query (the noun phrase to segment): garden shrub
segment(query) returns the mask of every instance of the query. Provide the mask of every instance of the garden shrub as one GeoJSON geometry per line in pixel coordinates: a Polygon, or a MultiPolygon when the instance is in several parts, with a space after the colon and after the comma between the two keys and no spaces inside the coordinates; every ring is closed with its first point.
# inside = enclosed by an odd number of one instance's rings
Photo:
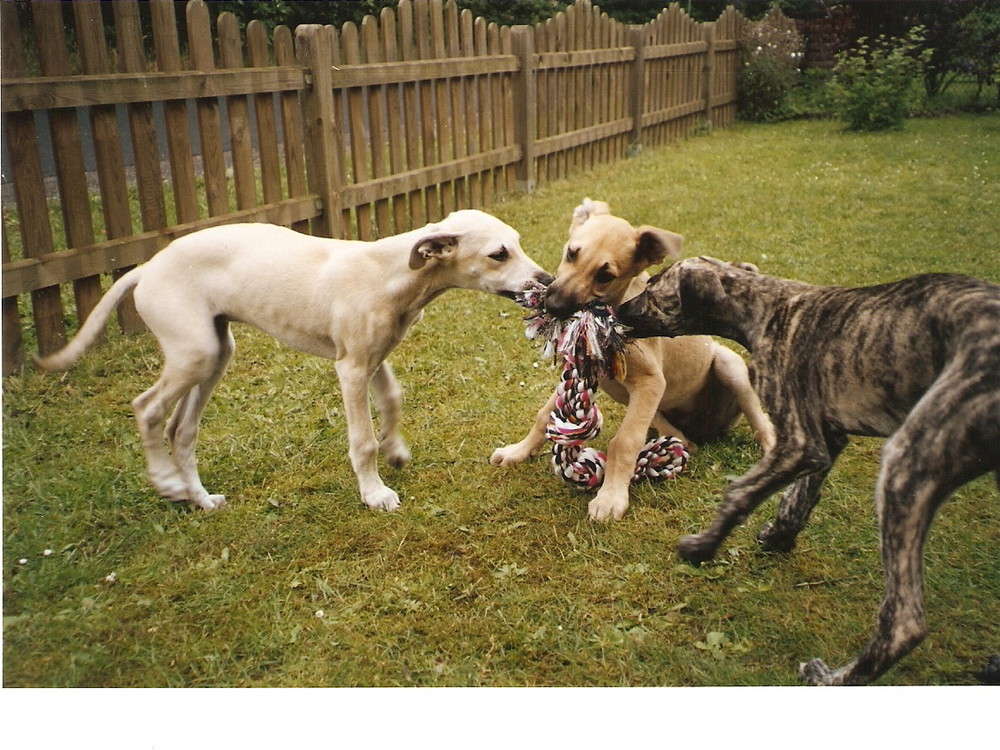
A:
{"type": "Polygon", "coordinates": [[[906,118],[920,101],[922,94],[918,85],[923,77],[924,68],[933,50],[921,48],[925,37],[924,27],[916,26],[903,38],[880,36],[873,41],[863,37],[859,39],[857,49],[838,52],[831,88],[832,105],[837,116],[846,122],[849,129],[874,131],[901,127],[906,118]]]}
{"type": "Polygon", "coordinates": [[[740,115],[746,119],[760,122],[787,119],[790,115],[785,106],[788,94],[799,81],[800,68],[804,53],[804,40],[794,27],[794,23],[777,11],[771,11],[759,22],[753,26],[740,47],[741,62],[738,81],[740,115]]]}
{"type": "Polygon", "coordinates": [[[973,76],[977,85],[976,100],[977,104],[985,86],[992,85],[997,87],[997,104],[1000,105],[1000,8],[994,2],[991,6],[979,7],[966,16],[957,24],[961,36],[957,46],[958,70],[973,76]]]}

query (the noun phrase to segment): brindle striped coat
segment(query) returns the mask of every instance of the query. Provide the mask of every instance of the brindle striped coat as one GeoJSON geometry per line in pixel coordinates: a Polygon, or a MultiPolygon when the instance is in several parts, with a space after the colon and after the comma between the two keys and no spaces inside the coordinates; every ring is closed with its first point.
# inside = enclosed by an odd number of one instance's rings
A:
{"type": "Polygon", "coordinates": [[[867,288],[820,287],[761,275],[745,267],[701,257],[678,262],[651,280],[645,292],[620,308],[619,315],[640,337],[716,334],[742,343],[753,355],[758,393],[778,432],[776,447],[727,489],[713,523],[703,532],[681,539],[677,551],[693,563],[712,558],[725,536],[768,496],[785,487],[776,517],[762,528],[757,539],[768,549],[790,551],[819,497],[820,486],[850,435],[886,436],[875,495],[885,573],[885,589],[876,633],[856,661],[834,671],[817,659],[799,667],[802,678],[813,684],[863,684],[878,677],[922,640],[926,632],[922,599],[922,560],[924,543],[936,509],[954,489],[992,470],[1000,483],[1000,286],[957,275],[928,274],[867,288]]]}

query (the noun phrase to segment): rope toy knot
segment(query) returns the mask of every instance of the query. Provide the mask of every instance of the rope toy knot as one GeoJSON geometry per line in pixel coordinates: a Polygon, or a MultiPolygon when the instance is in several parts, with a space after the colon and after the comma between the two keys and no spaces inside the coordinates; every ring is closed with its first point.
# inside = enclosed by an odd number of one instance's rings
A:
{"type": "MultiPolygon", "coordinates": [[[[564,367],[556,393],[556,403],[546,427],[546,437],[553,443],[551,466],[556,475],[581,488],[592,489],[600,486],[604,479],[606,454],[586,445],[587,441],[598,437],[603,424],[603,417],[596,403],[597,382],[602,376],[622,380],[625,375],[625,327],[614,315],[610,307],[601,303],[588,306],[565,321],[558,320],[544,312],[544,290],[533,290],[519,294],[516,301],[532,312],[525,317],[527,338],[541,340],[543,357],[563,356],[564,367]]],[[[663,436],[650,442],[640,451],[631,482],[636,483],[646,479],[655,481],[676,477],[685,467],[690,455],[677,437],[663,436]]]]}

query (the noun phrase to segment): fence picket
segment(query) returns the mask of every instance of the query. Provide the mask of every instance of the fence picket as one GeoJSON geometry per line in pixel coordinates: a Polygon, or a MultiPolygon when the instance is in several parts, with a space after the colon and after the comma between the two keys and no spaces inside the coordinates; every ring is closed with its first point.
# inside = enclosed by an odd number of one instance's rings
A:
{"type": "MultiPolygon", "coordinates": [[[[305,170],[304,135],[302,121],[303,113],[306,109],[305,103],[300,104],[298,91],[288,91],[277,94],[281,116],[285,170],[287,185],[287,194],[289,199],[302,198],[309,194],[305,170]]],[[[285,26],[279,26],[274,29],[273,44],[275,63],[280,66],[291,66],[297,62],[291,30],[285,26]]],[[[303,220],[292,224],[292,228],[298,231],[307,232],[309,221],[303,220]]]]}
{"type": "MultiPolygon", "coordinates": [[[[160,153],[156,132],[153,107],[151,102],[127,104],[129,119],[141,223],[144,230],[158,229],[167,226],[167,219],[163,188],[160,153]]],[[[146,71],[146,61],[143,47],[138,0],[121,0],[112,4],[115,22],[118,56],[125,73],[142,73],[146,71]]]]}
{"type": "MultiPolygon", "coordinates": [[[[196,101],[197,118],[201,151],[201,161],[209,216],[223,215],[230,210],[224,160],[219,101],[214,97],[203,97],[196,101]]],[[[208,9],[203,0],[191,0],[187,6],[188,41],[192,67],[200,71],[215,71],[215,64],[208,9]]]]}
{"type": "MultiPolygon", "coordinates": [[[[440,115],[436,108],[434,90],[437,84],[434,80],[420,83],[420,92],[422,151],[421,166],[429,166],[439,162],[439,143],[436,137],[435,122],[440,115]]],[[[432,58],[430,42],[430,9],[428,0],[413,0],[412,5],[416,38],[415,52],[418,59],[427,60],[432,58]]],[[[440,185],[425,187],[427,221],[437,221],[442,218],[442,193],[440,185]]]]}
{"type": "MultiPolygon", "coordinates": [[[[49,111],[49,124],[54,152],[59,155],[56,160],[56,175],[67,248],[93,244],[95,237],[91,214],[83,151],[76,109],[62,108],[49,111]]],[[[37,36],[37,47],[42,74],[48,76],[69,75],[71,71],[63,29],[62,7],[55,3],[37,3],[32,6],[32,16],[37,36]]],[[[73,284],[77,316],[81,322],[86,319],[103,294],[99,274],[77,279],[73,284]]],[[[99,341],[105,339],[102,331],[99,341]]]]}
{"type": "MultiPolygon", "coordinates": [[[[464,94],[466,134],[465,151],[466,155],[480,153],[479,142],[479,134],[480,124],[478,100],[479,91],[478,86],[479,74],[466,78],[464,94]]],[[[460,31],[459,54],[464,57],[475,58],[475,34],[473,13],[468,9],[463,9],[460,15],[460,31]]],[[[476,172],[467,178],[468,197],[468,206],[481,210],[484,206],[482,191],[482,173],[476,172]]]]}
{"type": "MultiPolygon", "coordinates": [[[[20,237],[23,255],[27,258],[36,258],[54,251],[34,118],[32,112],[13,112],[3,116],[14,181],[14,195],[19,221],[20,237]]],[[[31,290],[32,314],[40,353],[44,355],[60,348],[65,342],[65,330],[60,290],[58,285],[31,290]]],[[[2,46],[3,68],[7,73],[24,74],[23,39],[18,35],[15,39],[5,38],[2,46]]],[[[15,7],[10,3],[1,3],[0,10],[4,28],[16,27],[15,7]]],[[[9,321],[12,314],[10,309],[5,309],[9,321]]]]}
{"type": "MultiPolygon", "coordinates": [[[[449,78],[435,80],[435,97],[438,128],[436,132],[438,163],[453,161],[454,155],[454,121],[450,93],[452,82],[449,78]]],[[[429,0],[429,9],[431,40],[429,48],[429,59],[444,59],[446,55],[446,43],[444,33],[443,0],[429,0]]],[[[453,181],[449,180],[440,186],[442,205],[441,216],[445,216],[455,209],[455,187],[453,181]]]]}
{"type": "MultiPolygon", "coordinates": [[[[253,152],[252,135],[247,97],[243,95],[226,96],[226,107],[236,204],[238,209],[246,209],[258,204],[253,152]]],[[[244,58],[238,23],[235,15],[229,12],[224,12],[218,17],[217,30],[221,68],[235,69],[244,68],[244,58]]]]}
{"type": "MultiPolygon", "coordinates": [[[[261,184],[264,203],[274,203],[281,199],[282,195],[277,131],[275,115],[275,96],[271,93],[260,93],[253,97],[255,118],[257,126],[261,184]]],[[[248,58],[250,66],[254,68],[266,68],[270,63],[267,34],[265,26],[259,21],[253,20],[248,23],[246,31],[248,58]]]]}
{"type": "MultiPolygon", "coordinates": [[[[349,171],[351,184],[359,184],[369,181],[369,151],[367,139],[368,124],[365,120],[363,107],[364,90],[359,87],[352,87],[346,92],[349,115],[348,129],[350,142],[351,167],[349,171]]],[[[347,65],[356,65],[361,63],[359,35],[355,23],[348,22],[342,27],[340,37],[343,62],[347,65]]],[[[357,235],[359,239],[369,240],[373,239],[371,207],[368,203],[355,205],[355,213],[357,221],[357,235]]]]}
{"type": "MultiPolygon", "coordinates": [[[[479,110],[482,114],[479,125],[479,142],[481,152],[487,152],[495,148],[494,134],[495,122],[492,116],[492,75],[479,75],[478,84],[479,110]]],[[[481,16],[474,21],[474,43],[476,56],[485,58],[488,54],[487,29],[487,23],[481,16]]],[[[484,205],[491,205],[495,199],[495,168],[491,169],[481,175],[482,198],[484,205]]]]}
{"type": "MultiPolygon", "coordinates": [[[[368,138],[370,145],[372,178],[388,177],[388,145],[386,141],[387,128],[385,112],[385,85],[369,86],[367,92],[368,138]]],[[[385,58],[377,22],[374,16],[368,15],[363,20],[361,30],[365,62],[374,65],[383,63],[385,58]]],[[[383,237],[392,234],[388,198],[383,198],[375,201],[374,209],[376,236],[383,237]]]]}
{"type": "MultiPolygon", "coordinates": [[[[132,235],[133,230],[123,155],[115,105],[101,105],[89,108],[101,203],[107,239],[111,240],[132,235]]],[[[102,4],[97,0],[86,0],[72,4],[83,73],[89,74],[107,74],[111,72],[110,58],[103,31],[102,4]]],[[[133,333],[143,329],[143,324],[130,298],[118,307],[119,327],[126,333],[133,333]]],[[[130,265],[112,270],[112,275],[117,278],[129,270],[130,265]]]]}
{"type": "MultiPolygon", "coordinates": [[[[194,221],[199,218],[193,150],[190,137],[188,119],[188,105],[186,100],[168,100],[163,103],[165,126],[176,220],[180,225],[194,221]]],[[[150,8],[153,34],[156,68],[162,72],[177,72],[182,70],[178,32],[173,0],[151,0],[150,8]]]]}
{"type": "MultiPolygon", "coordinates": [[[[406,165],[409,170],[417,169],[423,162],[421,154],[421,134],[416,123],[425,120],[421,106],[421,95],[417,82],[403,83],[406,147],[406,165]]],[[[411,0],[400,0],[397,9],[399,24],[399,52],[401,61],[413,61],[417,56],[414,39],[415,23],[411,0]]],[[[425,194],[422,189],[414,189],[407,194],[411,226],[422,226],[427,220],[425,194]]]]}

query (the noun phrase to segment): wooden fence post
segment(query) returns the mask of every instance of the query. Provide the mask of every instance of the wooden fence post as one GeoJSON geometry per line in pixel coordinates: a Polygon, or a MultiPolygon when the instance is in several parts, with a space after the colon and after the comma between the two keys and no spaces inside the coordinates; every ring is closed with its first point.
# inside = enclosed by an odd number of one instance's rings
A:
{"type": "Polygon", "coordinates": [[[519,192],[533,193],[536,187],[535,166],[535,144],[537,128],[536,119],[536,73],[534,69],[534,30],[532,26],[520,25],[512,28],[511,39],[513,51],[519,61],[519,70],[514,82],[513,97],[513,110],[519,115],[515,119],[515,140],[521,149],[521,159],[515,167],[516,187],[519,192]]]}
{"type": "Polygon", "coordinates": [[[646,26],[632,25],[628,27],[628,42],[635,50],[635,58],[632,66],[629,96],[633,126],[631,137],[631,142],[628,147],[627,153],[633,155],[641,152],[643,141],[643,116],[645,111],[646,71],[645,45],[646,31],[646,26]]]}
{"type": "Polygon", "coordinates": [[[297,27],[295,32],[297,57],[300,65],[306,68],[307,87],[303,93],[303,113],[308,184],[311,192],[318,195],[322,208],[321,214],[312,221],[311,231],[316,236],[342,237],[338,177],[339,173],[339,145],[341,141],[338,135],[333,105],[332,52],[328,28],[315,24],[304,24],[297,27]]]}
{"type": "Polygon", "coordinates": [[[705,54],[705,63],[703,71],[704,85],[704,118],[710,126],[713,121],[713,102],[715,87],[715,62],[716,28],[715,22],[703,23],[703,33],[707,46],[705,54]]]}

